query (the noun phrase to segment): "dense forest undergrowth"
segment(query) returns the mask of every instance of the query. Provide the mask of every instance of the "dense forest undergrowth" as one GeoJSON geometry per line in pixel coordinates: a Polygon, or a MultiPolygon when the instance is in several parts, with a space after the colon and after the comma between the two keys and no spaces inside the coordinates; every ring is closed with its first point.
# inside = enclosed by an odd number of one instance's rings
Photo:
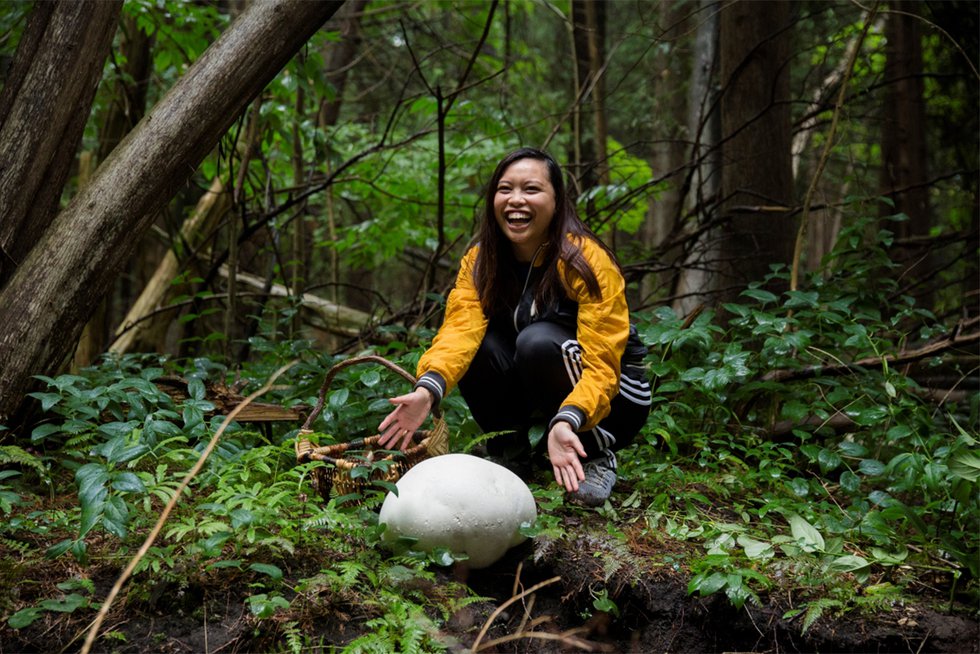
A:
{"type": "MultiPolygon", "coordinates": [[[[274,1],[0,2],[0,653],[77,651],[128,652],[980,652],[980,202],[980,4],[968,2],[486,0],[274,1]],[[546,469],[530,480],[539,518],[522,528],[527,540],[490,568],[472,571],[458,552],[389,550],[377,514],[389,486],[376,482],[347,497],[320,497],[312,483],[323,463],[297,463],[295,440],[328,371],[354,355],[377,354],[411,372],[438,325],[458,261],[472,243],[493,164],[515,147],[544,147],[560,161],[582,219],[618,254],[654,388],[653,412],[634,444],[619,455],[620,477],[610,501],[594,510],[568,504],[546,469]]],[[[384,367],[357,366],[337,375],[314,426],[320,445],[371,435],[407,381],[384,367]]],[[[453,452],[480,452],[484,439],[457,392],[444,399],[453,452]]],[[[368,460],[353,473],[366,480],[386,464],[368,460]]]]}
{"type": "MultiPolygon", "coordinates": [[[[978,584],[978,393],[975,387],[976,321],[963,320],[951,331],[909,300],[880,307],[895,285],[877,274],[889,266],[884,231],[877,245],[835,251],[828,276],[813,275],[804,291],[772,292],[784,273],[746,289],[739,303],[681,318],[666,308],[637,316],[656,390],[654,410],[638,444],[621,455],[621,480],[610,502],[595,511],[570,505],[543,469],[531,481],[540,516],[523,530],[531,538],[490,569],[470,571],[455,552],[392,552],[383,545],[376,512],[387,488],[372,484],[356,498],[320,498],[309,483],[313,463],[297,465],[293,446],[299,421],[230,424],[149,547],[103,624],[96,651],[672,651],[976,651],[978,584]],[[959,387],[938,397],[922,382],[939,373],[959,376],[959,387]]],[[[287,363],[292,364],[260,401],[304,415],[314,403],[326,370],[345,357],[322,354],[303,341],[255,337],[253,363],[236,371],[211,358],[170,359],[161,355],[110,356],[82,372],[47,379],[28,446],[0,445],[7,468],[0,479],[3,651],[74,651],[107,594],[225,418],[221,415],[287,363]],[[177,377],[185,387],[177,400],[165,391],[177,377]]],[[[388,401],[406,382],[382,367],[347,367],[333,383],[315,427],[321,444],[371,434],[388,401]]],[[[459,397],[445,400],[454,451],[471,451],[482,438],[459,397]]],[[[421,332],[376,352],[412,368],[421,332]]]]}

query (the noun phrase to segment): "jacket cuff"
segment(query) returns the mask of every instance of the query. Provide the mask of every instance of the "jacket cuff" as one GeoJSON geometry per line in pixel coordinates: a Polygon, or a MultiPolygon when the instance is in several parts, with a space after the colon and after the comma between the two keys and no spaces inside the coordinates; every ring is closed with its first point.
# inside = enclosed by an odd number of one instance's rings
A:
{"type": "Polygon", "coordinates": [[[586,416],[582,410],[575,406],[567,405],[560,408],[558,412],[552,419],[549,424],[548,428],[549,432],[556,422],[563,421],[568,422],[574,431],[580,430],[585,421],[586,416]]]}
{"type": "Polygon", "coordinates": [[[432,408],[433,411],[438,409],[440,403],[445,394],[446,382],[440,374],[435,372],[429,371],[419,377],[414,389],[423,388],[430,392],[434,397],[432,408]]]}

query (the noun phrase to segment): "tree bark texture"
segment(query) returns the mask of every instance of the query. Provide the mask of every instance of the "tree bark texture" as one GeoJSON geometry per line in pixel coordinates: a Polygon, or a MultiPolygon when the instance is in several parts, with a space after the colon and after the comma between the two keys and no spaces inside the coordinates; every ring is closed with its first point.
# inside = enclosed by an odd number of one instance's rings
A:
{"type": "Polygon", "coordinates": [[[790,3],[779,1],[756,1],[736,0],[723,5],[720,16],[720,61],[722,86],[720,102],[722,138],[722,212],[730,218],[722,228],[720,262],[724,280],[729,287],[761,279],[767,274],[771,263],[791,263],[796,225],[789,215],[776,210],[756,211],[749,207],[788,207],[793,205],[789,76],[790,3]]]}
{"type": "Polygon", "coordinates": [[[894,201],[894,208],[882,206],[884,216],[902,212],[910,217],[906,223],[900,223],[896,234],[899,239],[928,234],[930,226],[926,133],[926,111],[923,86],[920,19],[908,13],[916,11],[915,3],[902,0],[892,4],[897,11],[889,13],[886,20],[885,33],[887,38],[885,76],[888,85],[884,97],[882,133],[882,193],[894,201]]]}
{"type": "Polygon", "coordinates": [[[7,419],[18,405],[32,375],[49,372],[69,356],[82,327],[151,222],[154,215],[176,192],[255,96],[337,9],[341,2],[309,2],[302,0],[253,3],[187,72],[99,167],[91,183],[58,215],[0,294],[0,394],[0,425],[7,419]]]}
{"type": "Polygon", "coordinates": [[[54,218],[80,142],[118,21],[122,4],[121,0],[101,2],[80,2],[61,0],[55,2],[37,2],[30,16],[5,85],[0,93],[0,285],[7,281],[54,218]]]}
{"type": "MultiPolygon", "coordinates": [[[[687,102],[687,134],[691,143],[690,158],[692,167],[683,209],[684,213],[696,216],[698,224],[708,224],[717,214],[721,172],[720,157],[720,114],[717,104],[718,54],[719,26],[718,11],[719,3],[714,0],[700,0],[687,102]]],[[[709,294],[715,285],[715,277],[711,272],[712,262],[718,258],[718,229],[711,229],[701,236],[686,250],[683,262],[674,287],[674,311],[685,317],[710,298],[709,294]]]]}
{"type": "MultiPolygon", "coordinates": [[[[136,20],[130,16],[122,16],[118,52],[123,60],[121,68],[117,67],[113,96],[114,100],[105,108],[104,117],[100,120],[99,145],[93,166],[106,159],[111,151],[144,115],[152,63],[151,48],[154,39],[138,27],[136,20]]],[[[110,292],[104,298],[83,331],[76,349],[72,369],[77,370],[90,365],[101,355],[110,339],[114,299],[110,292]]],[[[145,253],[140,251],[127,267],[131,277],[139,278],[137,270],[145,253]]],[[[91,162],[92,153],[83,152],[80,158],[91,162]]],[[[78,188],[83,189],[84,185],[79,181],[78,188]]]]}
{"type": "MultiPolygon", "coordinates": [[[[601,110],[601,99],[599,95],[602,91],[601,79],[598,75],[604,53],[605,7],[596,5],[595,0],[572,0],[573,40],[578,86],[575,90],[577,101],[574,116],[577,159],[573,158],[575,175],[579,183],[578,192],[585,191],[600,182],[600,167],[607,163],[599,160],[600,145],[597,138],[596,129],[602,117],[596,118],[596,112],[601,110]]],[[[606,152],[603,142],[601,152],[606,152]]]]}
{"type": "MultiPolygon", "coordinates": [[[[887,40],[885,70],[886,90],[884,97],[881,143],[882,168],[881,175],[881,194],[893,200],[894,206],[880,204],[880,214],[886,216],[901,213],[909,216],[905,222],[889,222],[882,227],[893,231],[899,239],[928,235],[932,224],[929,197],[930,187],[926,133],[927,114],[924,93],[921,21],[915,14],[919,3],[900,0],[892,4],[895,11],[887,14],[885,30],[887,40]]],[[[895,255],[907,269],[905,276],[918,280],[928,280],[943,263],[943,254],[933,251],[900,250],[895,255]]],[[[921,305],[933,305],[933,295],[928,284],[914,294],[921,305]]]]}

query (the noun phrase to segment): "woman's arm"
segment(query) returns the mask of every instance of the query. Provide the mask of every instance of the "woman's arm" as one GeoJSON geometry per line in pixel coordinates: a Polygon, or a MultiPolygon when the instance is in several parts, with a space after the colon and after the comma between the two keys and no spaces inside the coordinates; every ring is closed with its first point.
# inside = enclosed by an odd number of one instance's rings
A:
{"type": "Polygon", "coordinates": [[[588,238],[584,238],[580,241],[583,254],[593,271],[602,291],[601,299],[590,295],[583,280],[575,279],[568,290],[571,297],[578,302],[577,337],[581,350],[582,364],[582,375],[552,421],[551,426],[561,419],[568,422],[575,431],[590,429],[608,415],[611,402],[619,390],[620,366],[630,329],[629,312],[625,294],[625,281],[616,264],[603,249],[588,238]]]}

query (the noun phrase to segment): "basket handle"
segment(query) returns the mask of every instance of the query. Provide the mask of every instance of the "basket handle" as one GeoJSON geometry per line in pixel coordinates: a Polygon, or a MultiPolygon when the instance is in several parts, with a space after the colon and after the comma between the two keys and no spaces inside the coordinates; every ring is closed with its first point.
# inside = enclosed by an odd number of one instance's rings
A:
{"type": "MultiPolygon", "coordinates": [[[[415,377],[397,365],[377,355],[365,355],[347,359],[336,364],[328,370],[323,383],[320,389],[317,402],[313,410],[309,415],[301,429],[303,431],[309,431],[311,426],[322,410],[327,392],[333,380],[342,369],[361,363],[373,362],[382,365],[399,374],[414,386],[417,381],[415,377]]],[[[440,417],[441,411],[437,408],[431,411],[436,418],[440,417]]]]}

